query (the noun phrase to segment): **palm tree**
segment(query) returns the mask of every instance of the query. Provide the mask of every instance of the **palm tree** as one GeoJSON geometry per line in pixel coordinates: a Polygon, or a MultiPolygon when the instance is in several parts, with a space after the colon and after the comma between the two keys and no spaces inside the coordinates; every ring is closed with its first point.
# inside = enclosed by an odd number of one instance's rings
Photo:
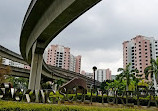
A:
{"type": "Polygon", "coordinates": [[[157,81],[156,80],[158,77],[158,57],[156,60],[152,59],[151,59],[150,63],[152,64],[144,69],[145,77],[148,81],[148,79],[150,73],[150,77],[154,79],[154,84],[155,90],[158,90],[157,86],[156,88],[157,84],[157,81]]]}
{"type": "Polygon", "coordinates": [[[118,68],[118,72],[121,72],[117,77],[116,79],[122,81],[122,80],[126,80],[126,91],[128,91],[128,88],[130,84],[131,79],[134,79],[135,77],[135,73],[139,73],[140,72],[136,69],[131,70],[130,67],[131,63],[130,63],[128,64],[127,64],[126,68],[118,68]]]}
{"type": "Polygon", "coordinates": [[[142,80],[142,74],[136,74],[134,78],[132,79],[136,82],[134,84],[135,86],[135,90],[137,90],[138,83],[142,80]]]}

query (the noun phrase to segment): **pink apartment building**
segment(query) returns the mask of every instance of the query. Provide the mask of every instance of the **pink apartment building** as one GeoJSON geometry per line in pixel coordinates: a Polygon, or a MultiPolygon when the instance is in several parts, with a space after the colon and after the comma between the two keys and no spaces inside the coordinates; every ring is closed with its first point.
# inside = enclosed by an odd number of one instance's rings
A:
{"type": "Polygon", "coordinates": [[[108,69],[106,69],[106,80],[111,80],[111,71],[108,67],[108,69]]]}
{"type": "Polygon", "coordinates": [[[144,69],[151,64],[150,63],[151,58],[153,58],[155,59],[156,52],[155,54],[155,48],[156,48],[154,44],[155,44],[155,42],[154,38],[145,37],[140,35],[137,36],[130,40],[132,41],[124,41],[123,44],[123,67],[125,68],[128,63],[131,63],[131,69],[137,68],[138,69],[140,74],[143,74],[143,76],[141,77],[145,78],[144,69]]]}
{"type": "Polygon", "coordinates": [[[76,73],[80,73],[81,57],[81,56],[74,57],[71,53],[70,55],[70,48],[58,45],[52,45],[48,48],[48,52],[45,53],[47,53],[45,57],[44,57],[47,64],[54,66],[61,67],[61,68],[76,72],[76,73]]]}
{"type": "Polygon", "coordinates": [[[75,65],[76,69],[75,67],[75,72],[80,73],[81,67],[81,56],[79,55],[75,57],[76,59],[76,63],[75,65]]]}

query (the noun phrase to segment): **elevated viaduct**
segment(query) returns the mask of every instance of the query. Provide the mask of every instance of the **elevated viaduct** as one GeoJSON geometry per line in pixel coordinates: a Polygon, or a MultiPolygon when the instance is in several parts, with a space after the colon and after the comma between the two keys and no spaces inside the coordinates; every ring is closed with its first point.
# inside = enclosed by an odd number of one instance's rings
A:
{"type": "MultiPolygon", "coordinates": [[[[94,80],[86,76],[67,70],[53,66],[47,65],[43,60],[42,70],[41,75],[42,73],[42,79],[46,81],[49,80],[54,81],[52,80],[63,79],[64,81],[68,81],[75,77],[79,77],[87,81],[87,85],[89,86],[94,83],[93,82],[94,80]]],[[[0,45],[0,56],[11,60],[15,62],[21,63],[24,64],[28,64],[23,60],[22,56],[4,47],[0,45]]],[[[12,72],[11,70],[11,75],[13,76],[20,77],[24,77],[29,78],[30,74],[30,70],[16,67],[12,67],[11,65],[12,72]]],[[[100,86],[100,82],[98,81],[96,81],[96,85],[99,86],[100,86]]]]}
{"type": "Polygon", "coordinates": [[[21,32],[20,41],[20,50],[21,54],[25,61],[29,64],[31,64],[31,69],[29,81],[29,89],[35,90],[39,90],[40,88],[41,75],[42,71],[43,58],[43,54],[45,49],[50,42],[64,29],[71,23],[88,10],[102,0],[46,0],[48,1],[42,0],[32,0],[27,11],[23,21],[21,32]]]}

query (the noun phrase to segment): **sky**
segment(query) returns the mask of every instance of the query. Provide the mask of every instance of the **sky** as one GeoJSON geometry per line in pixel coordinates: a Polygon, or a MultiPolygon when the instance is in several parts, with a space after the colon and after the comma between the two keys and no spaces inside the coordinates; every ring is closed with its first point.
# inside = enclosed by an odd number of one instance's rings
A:
{"type": "MultiPolygon", "coordinates": [[[[118,74],[117,69],[123,66],[123,54],[122,45],[123,41],[130,40],[137,35],[141,35],[158,39],[158,0],[102,0],[101,2],[85,13],[76,20],[60,33],[50,44],[58,44],[67,47],[71,48],[71,53],[74,55],[81,55],[82,57],[81,70],[85,70],[87,72],[92,72],[92,67],[96,65],[98,69],[105,69],[109,68],[112,70],[112,74],[114,75],[118,74]]],[[[11,50],[20,54],[19,47],[19,43],[21,27],[24,16],[31,0],[0,0],[0,45],[1,45],[11,50]]]]}

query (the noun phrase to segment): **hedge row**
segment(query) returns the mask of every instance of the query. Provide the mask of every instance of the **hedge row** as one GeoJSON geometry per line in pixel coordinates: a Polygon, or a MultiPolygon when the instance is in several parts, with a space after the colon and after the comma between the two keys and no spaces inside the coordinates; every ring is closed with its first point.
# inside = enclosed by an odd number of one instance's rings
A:
{"type": "MultiPolygon", "coordinates": [[[[142,106],[147,106],[149,101],[149,96],[146,98],[144,98],[140,97],[139,99],[140,103],[138,103],[142,106]]],[[[102,103],[102,96],[101,95],[97,96],[94,94],[93,93],[92,102],[95,102],[102,103]]],[[[64,97],[57,92],[54,96],[53,93],[49,93],[51,94],[49,96],[51,101],[53,101],[53,97],[55,97],[57,102],[59,99],[58,98],[62,98],[64,97]]],[[[130,103],[134,103],[132,104],[137,105],[137,98],[135,97],[132,98],[134,99],[129,99],[128,102],[130,103]]],[[[108,102],[107,98],[108,99],[107,95],[104,95],[103,101],[105,102],[103,103],[108,103],[108,102]]],[[[89,93],[85,95],[85,100],[90,100],[90,93],[89,93]]],[[[80,93],[77,97],[77,99],[84,101],[83,100],[82,96],[80,93]]],[[[77,95],[73,94],[69,94],[68,97],[69,98],[71,98],[73,95],[75,97],[77,95]]],[[[122,97],[124,98],[121,97],[122,99],[124,102],[125,104],[126,102],[126,97],[122,97]]],[[[123,104],[120,98],[119,100],[118,98],[118,104],[123,104]]],[[[156,103],[152,101],[150,105],[153,106],[157,106],[154,104],[156,103]]],[[[112,101],[112,98],[115,98],[110,96],[109,95],[109,100],[112,101]]],[[[158,104],[158,97],[155,98],[157,102],[158,104]]],[[[66,97],[65,101],[68,101],[66,97]]],[[[115,102],[116,104],[116,99],[115,102]]],[[[72,98],[74,99],[76,98],[72,98]]],[[[72,100],[74,101],[76,100],[72,100]]]]}
{"type": "Polygon", "coordinates": [[[88,106],[84,106],[78,105],[80,106],[72,105],[60,105],[50,104],[34,103],[29,103],[19,102],[3,101],[0,100],[0,111],[141,111],[139,110],[144,111],[154,111],[153,109],[151,110],[147,109],[149,110],[142,109],[128,108],[117,108],[111,107],[113,108],[102,107],[88,106]]]}

